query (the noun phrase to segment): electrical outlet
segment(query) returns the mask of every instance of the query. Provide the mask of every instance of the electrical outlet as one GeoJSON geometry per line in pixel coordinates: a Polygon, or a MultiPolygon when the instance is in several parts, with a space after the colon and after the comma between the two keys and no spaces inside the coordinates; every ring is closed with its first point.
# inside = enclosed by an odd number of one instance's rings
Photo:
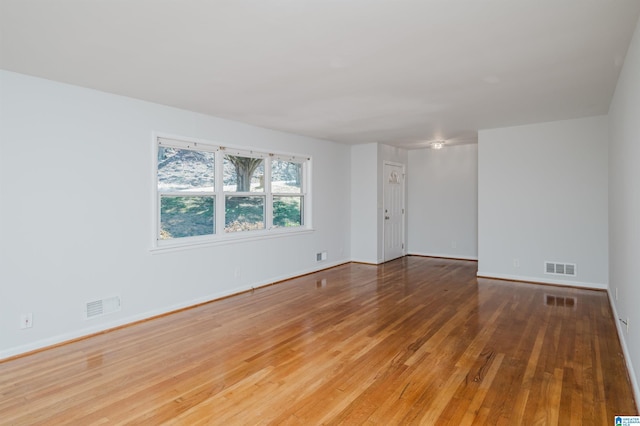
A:
{"type": "Polygon", "coordinates": [[[20,328],[22,329],[31,328],[33,325],[33,314],[31,313],[26,313],[28,314],[23,314],[21,315],[20,324],[20,328]]]}
{"type": "Polygon", "coordinates": [[[451,248],[455,249],[456,247],[457,249],[457,241],[453,240],[451,243],[451,248]]]}
{"type": "Polygon", "coordinates": [[[626,331],[628,335],[629,332],[629,325],[630,325],[629,321],[629,317],[627,317],[626,326],[626,331]]]}
{"type": "Polygon", "coordinates": [[[520,267],[520,263],[518,258],[514,258],[513,261],[513,266],[514,268],[518,268],[520,267]]]}
{"type": "Polygon", "coordinates": [[[618,301],[618,287],[616,287],[615,290],[615,300],[618,301]]]}

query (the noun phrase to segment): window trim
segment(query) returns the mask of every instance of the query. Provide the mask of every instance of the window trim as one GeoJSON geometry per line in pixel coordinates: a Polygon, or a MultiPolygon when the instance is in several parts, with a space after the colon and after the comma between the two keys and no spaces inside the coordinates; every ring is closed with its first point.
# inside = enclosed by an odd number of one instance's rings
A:
{"type": "Polygon", "coordinates": [[[202,139],[153,132],[152,137],[152,202],[151,253],[157,253],[228,244],[308,234],[314,232],[312,224],[311,166],[312,158],[308,155],[278,152],[268,152],[267,150],[225,145],[202,139]],[[178,148],[212,152],[216,153],[214,169],[214,191],[205,196],[213,196],[215,201],[214,234],[178,238],[164,240],[160,239],[161,214],[160,201],[162,195],[158,189],[158,149],[162,145],[178,148]],[[281,194],[271,192],[271,163],[275,159],[302,163],[302,180],[301,193],[285,194],[302,196],[302,225],[293,227],[281,227],[273,226],[273,197],[281,194]],[[265,191],[261,192],[224,192],[223,163],[225,154],[245,156],[265,159],[264,168],[265,191]],[[265,200],[265,229],[237,232],[225,232],[225,196],[262,196],[265,200]]]}

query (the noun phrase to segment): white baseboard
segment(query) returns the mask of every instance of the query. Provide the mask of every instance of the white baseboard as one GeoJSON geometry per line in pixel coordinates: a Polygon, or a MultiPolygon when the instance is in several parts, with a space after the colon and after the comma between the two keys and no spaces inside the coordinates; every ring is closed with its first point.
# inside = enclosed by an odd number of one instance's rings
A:
{"type": "Polygon", "coordinates": [[[225,297],[266,286],[278,282],[315,272],[349,262],[351,260],[345,259],[339,261],[329,262],[323,261],[318,263],[314,267],[292,273],[274,277],[253,284],[248,286],[238,287],[233,289],[211,294],[198,298],[123,318],[110,322],[100,324],[42,339],[23,345],[6,349],[0,351],[0,360],[53,346],[113,329],[119,327],[197,305],[225,297]]]}
{"type": "Polygon", "coordinates": [[[548,284],[575,287],[605,290],[608,288],[608,284],[598,283],[594,283],[562,280],[558,279],[548,279],[535,277],[493,273],[489,273],[478,271],[476,276],[484,278],[492,278],[508,280],[521,281],[544,284],[548,284]]]}
{"type": "Polygon", "coordinates": [[[435,253],[415,252],[410,252],[406,255],[411,255],[429,257],[444,258],[453,259],[468,260],[477,261],[479,257],[475,256],[468,256],[455,254],[445,253],[435,253]]]}
{"type": "Polygon", "coordinates": [[[382,263],[381,261],[377,260],[366,259],[362,259],[352,258],[350,261],[350,262],[366,264],[375,265],[382,263]]]}
{"type": "Polygon", "coordinates": [[[631,359],[626,340],[625,334],[621,323],[619,317],[615,303],[611,293],[611,289],[610,286],[607,290],[611,308],[613,313],[617,331],[621,345],[627,369],[631,383],[635,401],[636,403],[636,407],[640,407],[640,389],[631,359]]]}

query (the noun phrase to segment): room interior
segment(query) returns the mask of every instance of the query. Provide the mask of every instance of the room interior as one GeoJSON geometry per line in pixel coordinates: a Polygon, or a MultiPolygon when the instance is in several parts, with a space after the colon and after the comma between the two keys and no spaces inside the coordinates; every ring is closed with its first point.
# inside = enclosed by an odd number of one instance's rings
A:
{"type": "Polygon", "coordinates": [[[270,284],[351,262],[377,265],[384,262],[383,164],[402,164],[406,169],[404,254],[477,261],[477,276],[599,290],[607,292],[636,402],[640,406],[640,327],[640,292],[635,265],[640,255],[640,203],[637,184],[640,180],[640,3],[635,1],[506,2],[352,2],[348,5],[318,2],[197,2],[188,6],[172,2],[101,3],[1,1],[0,10],[0,362],[65,342],[270,284]],[[155,135],[159,134],[266,151],[302,153],[312,159],[311,227],[308,232],[154,251],[155,135]],[[88,302],[117,296],[122,303],[117,312],[88,320],[85,309],[88,302]],[[573,273],[548,273],[549,264],[574,265],[573,273]],[[31,315],[28,329],[21,326],[25,313],[31,315]]]}

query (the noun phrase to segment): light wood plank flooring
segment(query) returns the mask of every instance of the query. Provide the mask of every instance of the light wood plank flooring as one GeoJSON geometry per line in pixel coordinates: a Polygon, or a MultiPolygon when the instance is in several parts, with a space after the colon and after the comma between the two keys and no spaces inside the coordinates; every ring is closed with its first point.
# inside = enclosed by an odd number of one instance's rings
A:
{"type": "Polygon", "coordinates": [[[380,266],[348,264],[16,359],[0,363],[0,424],[22,425],[45,424],[218,424],[222,425],[259,424],[313,425],[320,424],[400,424],[609,425],[616,414],[637,414],[614,323],[605,292],[475,278],[476,262],[414,257],[406,257],[380,266]]]}

